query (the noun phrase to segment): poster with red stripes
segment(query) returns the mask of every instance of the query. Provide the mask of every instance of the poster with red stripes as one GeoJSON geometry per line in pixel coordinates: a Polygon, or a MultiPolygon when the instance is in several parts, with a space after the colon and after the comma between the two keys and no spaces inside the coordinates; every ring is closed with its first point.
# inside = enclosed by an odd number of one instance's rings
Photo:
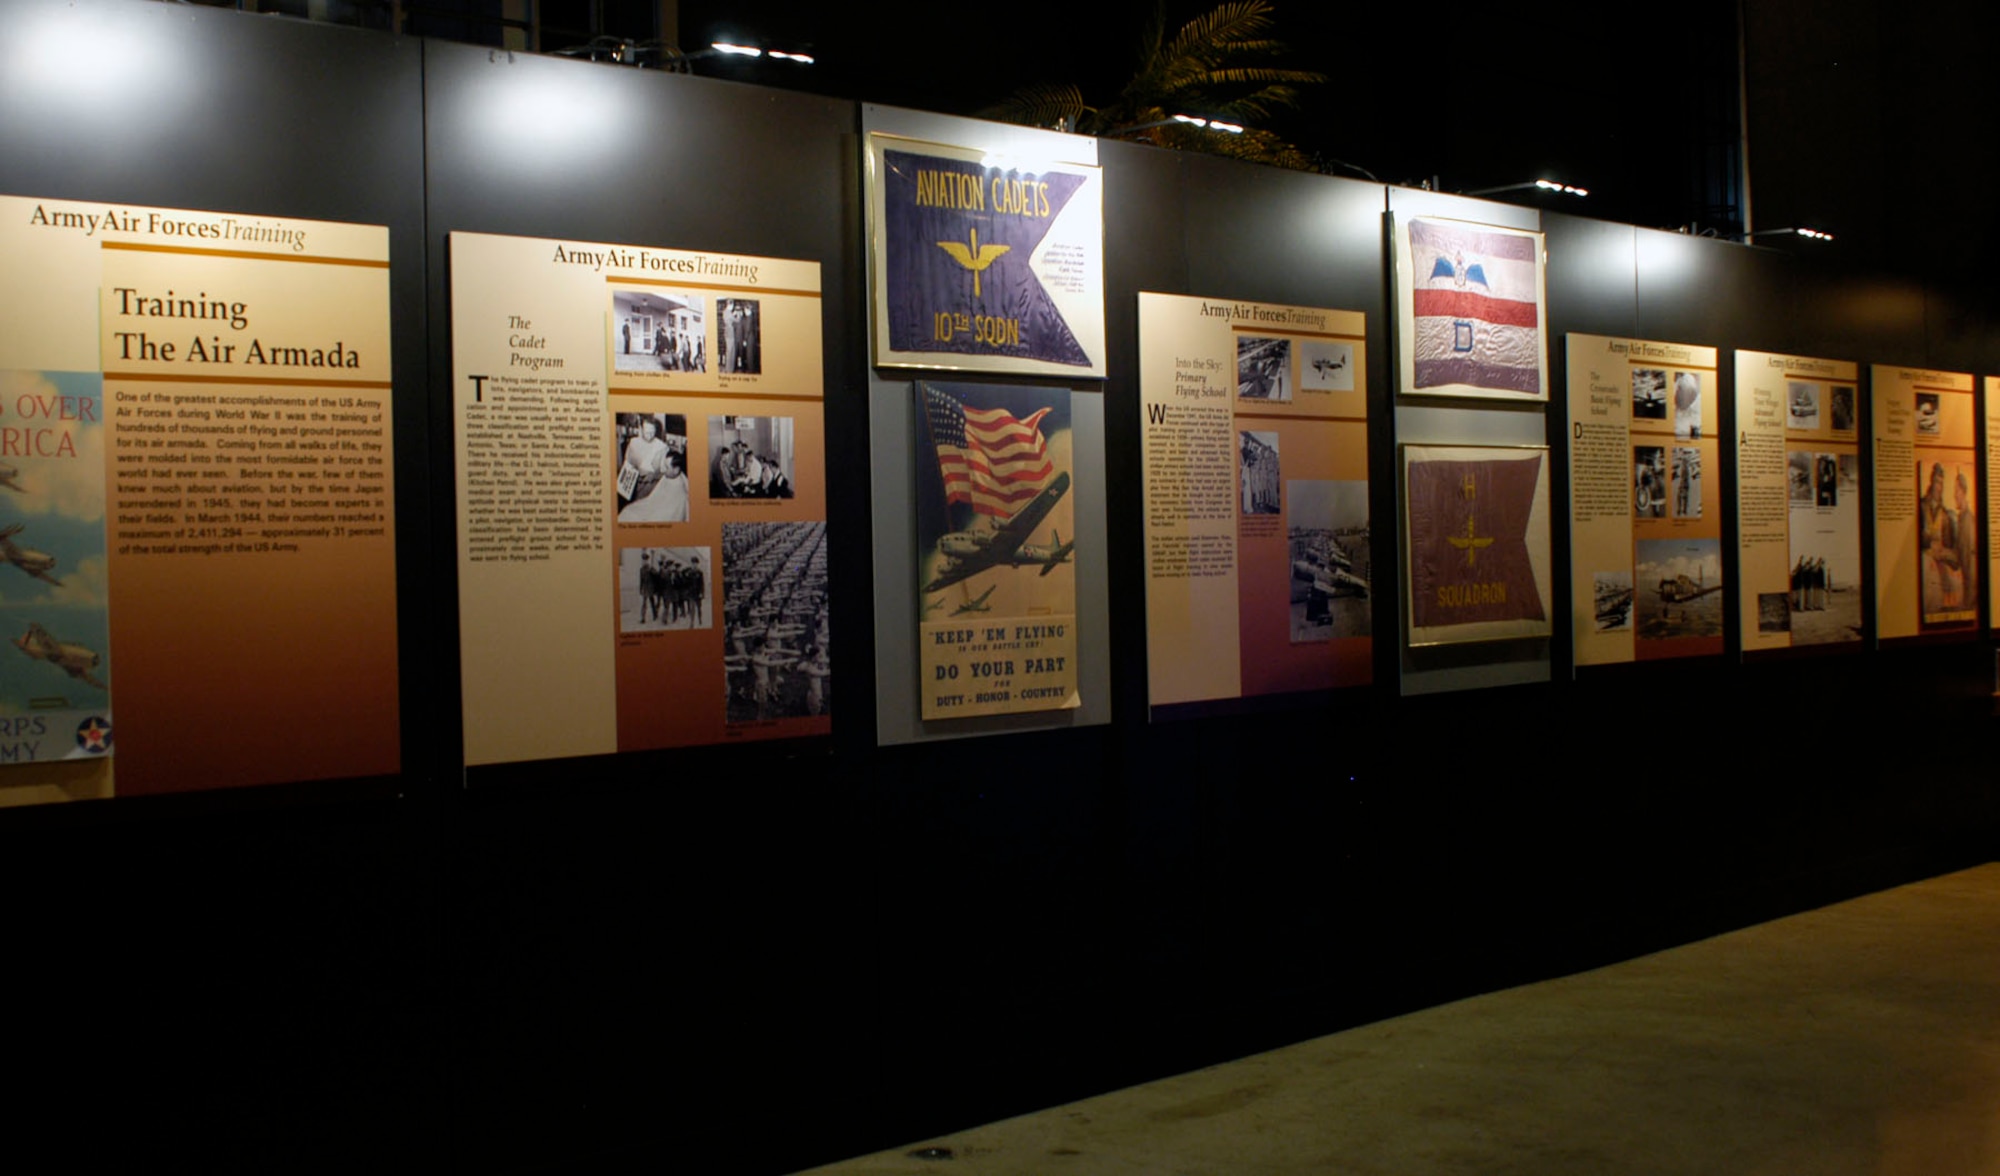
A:
{"type": "Polygon", "coordinates": [[[1399,392],[1405,395],[1434,395],[1546,401],[1548,367],[1542,234],[1534,232],[1439,218],[1417,217],[1394,221],[1398,292],[1399,392]]]}
{"type": "Polygon", "coordinates": [[[1080,707],[1075,664],[1075,598],[1070,393],[1067,388],[920,383],[915,384],[919,426],[916,494],[919,587],[923,597],[920,625],[922,718],[928,720],[1080,707]]]}

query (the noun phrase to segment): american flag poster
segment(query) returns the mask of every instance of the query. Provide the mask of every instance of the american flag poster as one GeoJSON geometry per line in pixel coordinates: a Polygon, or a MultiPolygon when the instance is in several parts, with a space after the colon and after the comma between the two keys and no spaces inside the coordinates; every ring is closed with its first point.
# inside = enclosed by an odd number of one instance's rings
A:
{"type": "Polygon", "coordinates": [[[925,721],[1077,707],[1074,505],[1070,392],[1067,388],[916,383],[916,493],[922,715],[925,721]]]}
{"type": "Polygon", "coordinates": [[[1440,218],[1414,217],[1394,221],[1398,291],[1400,393],[1512,399],[1546,400],[1548,370],[1542,234],[1535,232],[1440,218]]]}
{"type": "Polygon", "coordinates": [[[1004,158],[974,150],[871,134],[869,207],[874,289],[873,310],[877,365],[1014,373],[1103,376],[1104,365],[1101,178],[1095,166],[1044,159],[1004,158]]]}
{"type": "Polygon", "coordinates": [[[1552,583],[1549,521],[1548,452],[1546,448],[1406,446],[1403,453],[1409,621],[1412,645],[1441,644],[1550,635],[1549,602],[1552,583]]]}

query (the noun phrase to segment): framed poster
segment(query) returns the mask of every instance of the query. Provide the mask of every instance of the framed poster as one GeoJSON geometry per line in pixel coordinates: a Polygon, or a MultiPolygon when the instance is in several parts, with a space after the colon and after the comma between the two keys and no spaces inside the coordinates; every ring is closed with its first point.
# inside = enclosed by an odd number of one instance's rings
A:
{"type": "Polygon", "coordinates": [[[1870,382],[1873,426],[1877,633],[1882,640],[1976,629],[1985,569],[1979,551],[1983,495],[1978,482],[1974,382],[1970,374],[1874,365],[1870,382]]]}
{"type": "Polygon", "coordinates": [[[1142,464],[1146,510],[1149,703],[1159,718],[1160,707],[1362,684],[1372,680],[1373,579],[1368,485],[1365,316],[1358,312],[1145,293],[1139,295],[1142,464]]]}
{"type": "Polygon", "coordinates": [[[1862,484],[1858,430],[1862,404],[1857,365],[1851,362],[1738,350],[1736,354],[1740,627],[1741,648],[1746,652],[1862,642],[1864,577],[1861,558],[1862,484]]]}
{"type": "Polygon", "coordinates": [[[1541,401],[1548,399],[1548,361],[1543,234],[1537,232],[1442,218],[1392,216],[1398,351],[1399,394],[1541,401]]]}
{"type": "Polygon", "coordinates": [[[1080,707],[1077,673],[1073,432],[1067,388],[917,383],[917,564],[922,602],[919,630],[922,719],[929,720],[1080,707]]]}
{"type": "Polygon", "coordinates": [[[998,158],[977,147],[944,145],[873,132],[867,136],[867,196],[874,362],[877,366],[1087,378],[1106,375],[1101,169],[1054,158],[998,158]]]}
{"type": "Polygon", "coordinates": [[[475,765],[827,733],[831,702],[819,267],[810,262],[573,241],[452,233],[450,243],[465,762],[475,765]]]}
{"type": "Polygon", "coordinates": [[[1421,646],[1549,636],[1552,630],[1549,607],[1552,578],[1549,521],[1548,448],[1404,445],[1401,449],[1410,645],[1421,646]]]}
{"type": "Polygon", "coordinates": [[[1573,334],[1566,337],[1569,411],[1572,632],[1578,666],[1721,653],[1724,647],[1723,576],[1718,481],[1716,349],[1691,345],[1573,334]]]}
{"type": "Polygon", "coordinates": [[[388,230],[378,225],[0,196],[0,278],[9,312],[0,323],[0,633],[13,647],[0,662],[0,764],[0,804],[167,792],[393,773],[400,767],[388,230]]]}

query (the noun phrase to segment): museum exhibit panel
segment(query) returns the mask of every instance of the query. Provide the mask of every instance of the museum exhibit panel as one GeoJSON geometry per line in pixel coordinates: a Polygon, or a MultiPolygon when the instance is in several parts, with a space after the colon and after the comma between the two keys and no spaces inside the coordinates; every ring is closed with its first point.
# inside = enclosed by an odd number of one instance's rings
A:
{"type": "Polygon", "coordinates": [[[121,1062],[121,1091],[187,1086],[214,1105],[365,1105],[355,1130],[408,1113],[421,1132],[503,1152],[520,1137],[643,1139],[674,1092],[689,1134],[774,1172],[1092,1093],[1469,994],[1630,956],[1957,863],[2000,831],[2000,803],[1976,736],[1990,732],[2000,314],[1965,290],[1821,257],[1451,194],[620,65],[133,0],[11,0],[0,85],[0,637],[0,868],[22,898],[17,953],[64,967],[59,997],[88,1015],[47,1019],[20,1064],[121,1062]],[[1746,740],[1723,772],[1641,773],[1607,791],[1597,765],[1630,761],[1636,727],[1690,717],[1690,698],[1792,732],[1867,713],[1835,763],[1798,766],[1796,739],[1746,740]],[[1903,731],[1958,729],[1912,774],[1903,731]],[[742,1132],[745,1088],[785,1129],[742,1132]],[[189,1056],[215,1058],[213,1087],[181,1073],[189,1056]],[[1746,657],[1814,644],[1841,657],[1746,657]]]}
{"type": "Polygon", "coordinates": [[[1973,376],[1966,374],[1874,365],[1869,383],[1873,417],[1876,631],[1880,641],[1977,629],[1984,562],[1978,553],[1982,526],[1979,513],[1986,499],[1978,474],[1973,376]]]}
{"type": "Polygon", "coordinates": [[[1566,340],[1569,440],[1572,636],[1577,666],[1721,653],[1724,649],[1722,531],[1718,446],[1717,362],[1715,348],[1571,333],[1566,340]]]}
{"type": "Polygon", "coordinates": [[[1159,719],[1181,704],[1365,685],[1373,676],[1372,555],[1369,503],[1365,317],[1362,313],[1141,292],[1139,299],[1141,437],[1147,553],[1146,611],[1150,714],[1159,719]]]}
{"type": "Polygon", "coordinates": [[[1740,437],[1738,508],[1741,648],[1749,653],[1817,645],[1846,645],[1863,641],[1865,580],[1861,544],[1863,497],[1858,430],[1862,405],[1855,363],[1740,350],[1735,355],[1737,422],[1740,437]]]}

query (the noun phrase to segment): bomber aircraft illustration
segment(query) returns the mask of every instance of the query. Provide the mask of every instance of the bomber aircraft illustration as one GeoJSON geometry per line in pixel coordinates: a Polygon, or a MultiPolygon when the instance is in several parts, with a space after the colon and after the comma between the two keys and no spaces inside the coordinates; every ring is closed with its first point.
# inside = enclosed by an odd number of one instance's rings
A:
{"type": "Polygon", "coordinates": [[[17,492],[26,493],[26,489],[19,484],[17,480],[20,476],[20,471],[18,467],[10,465],[0,464],[0,486],[4,486],[17,492]]]}
{"type": "Polygon", "coordinates": [[[952,611],[952,616],[957,616],[980,612],[991,612],[991,606],[986,602],[998,585],[993,585],[976,598],[968,596],[966,600],[952,611]]]}
{"type": "Polygon", "coordinates": [[[952,532],[940,538],[937,549],[948,559],[945,568],[921,590],[933,593],[991,568],[1041,566],[1043,576],[1060,563],[1069,562],[1075,543],[1062,543],[1058,532],[1055,543],[1045,546],[1026,543],[1070,486],[1069,473],[1063,472],[1005,523],[994,529],[952,532]]]}
{"type": "Polygon", "coordinates": [[[11,538],[22,530],[23,524],[15,523],[0,529],[0,558],[32,576],[61,588],[62,582],[51,574],[57,560],[54,556],[17,545],[11,538]]]}
{"type": "Polygon", "coordinates": [[[41,624],[29,623],[27,633],[11,642],[29,657],[47,662],[72,676],[100,690],[107,689],[106,684],[89,672],[101,662],[100,655],[84,646],[57,641],[41,624]]]}

